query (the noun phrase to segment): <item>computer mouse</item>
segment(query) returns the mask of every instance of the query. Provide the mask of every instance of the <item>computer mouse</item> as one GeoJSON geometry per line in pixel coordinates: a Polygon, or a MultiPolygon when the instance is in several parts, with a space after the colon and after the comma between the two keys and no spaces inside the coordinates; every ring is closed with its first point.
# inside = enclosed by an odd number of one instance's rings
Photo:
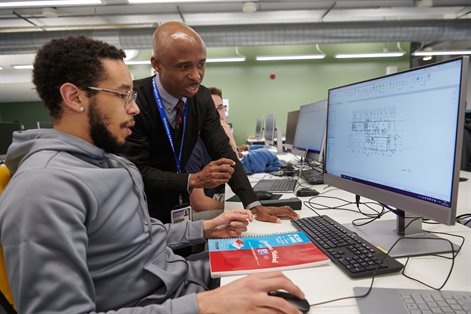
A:
{"type": "Polygon", "coordinates": [[[286,300],[290,303],[297,307],[302,313],[306,313],[310,310],[310,306],[309,302],[305,299],[300,299],[292,294],[287,292],[275,290],[276,291],[270,291],[269,290],[268,295],[273,296],[284,298],[286,300]]]}
{"type": "Polygon", "coordinates": [[[304,197],[311,196],[315,196],[319,195],[319,192],[317,190],[310,188],[301,188],[296,191],[296,196],[304,197]]]}
{"type": "Polygon", "coordinates": [[[255,194],[258,200],[268,200],[272,199],[273,195],[273,193],[266,191],[255,191],[255,194]]]}

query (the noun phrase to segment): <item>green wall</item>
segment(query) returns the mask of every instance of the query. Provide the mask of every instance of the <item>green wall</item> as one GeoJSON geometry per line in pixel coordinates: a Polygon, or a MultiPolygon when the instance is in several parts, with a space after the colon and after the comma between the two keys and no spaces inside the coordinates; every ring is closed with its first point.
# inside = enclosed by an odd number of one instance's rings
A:
{"type": "Polygon", "coordinates": [[[52,119],[49,115],[48,111],[44,105],[40,102],[20,102],[16,103],[0,103],[0,122],[11,122],[16,120],[21,122],[24,125],[25,129],[34,128],[38,127],[36,121],[52,121],[52,119]]]}
{"type": "MultiPolygon", "coordinates": [[[[327,98],[327,89],[334,87],[379,76],[384,75],[388,66],[397,66],[399,71],[409,69],[409,57],[381,59],[333,59],[334,53],[356,52],[376,52],[381,51],[385,48],[385,44],[345,44],[341,45],[321,45],[322,52],[326,53],[327,57],[323,60],[271,62],[255,62],[255,55],[313,54],[317,52],[316,47],[311,45],[293,46],[274,46],[238,47],[238,53],[246,56],[247,61],[239,63],[208,63],[205,77],[203,83],[206,87],[215,86],[222,89],[224,98],[228,98],[230,103],[229,120],[233,124],[235,138],[238,144],[244,143],[247,136],[254,135],[256,116],[275,112],[277,121],[277,127],[285,130],[287,112],[298,109],[301,105],[327,98]],[[272,73],[276,75],[276,79],[269,79],[272,73]]],[[[36,121],[50,121],[47,111],[40,103],[0,103],[0,121],[20,120],[27,128],[35,126],[36,121]]],[[[236,51],[234,47],[228,48],[208,48],[208,57],[236,56],[236,51]]],[[[133,75],[136,79],[149,76],[152,70],[149,65],[130,66],[133,75]]],[[[149,59],[151,51],[144,51],[137,57],[141,59],[149,59]]],[[[390,44],[387,48],[391,51],[397,51],[396,44],[390,44]]],[[[409,49],[409,44],[401,44],[404,51],[409,49]]]]}

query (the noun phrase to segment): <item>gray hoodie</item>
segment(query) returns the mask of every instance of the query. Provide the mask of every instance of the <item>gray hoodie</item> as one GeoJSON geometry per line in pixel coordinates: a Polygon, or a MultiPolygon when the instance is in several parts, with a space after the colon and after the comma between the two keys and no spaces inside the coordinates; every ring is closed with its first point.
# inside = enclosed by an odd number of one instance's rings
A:
{"type": "Polygon", "coordinates": [[[0,241],[3,248],[8,275],[18,313],[83,313],[115,310],[121,313],[198,313],[198,307],[194,293],[175,298],[193,267],[183,258],[173,253],[172,249],[204,242],[202,222],[184,223],[169,225],[149,217],[141,175],[135,166],[124,158],[111,154],[74,136],[52,129],[39,129],[15,133],[5,162],[13,176],[0,199],[0,241]],[[152,302],[161,304],[143,306],[152,302]]]}

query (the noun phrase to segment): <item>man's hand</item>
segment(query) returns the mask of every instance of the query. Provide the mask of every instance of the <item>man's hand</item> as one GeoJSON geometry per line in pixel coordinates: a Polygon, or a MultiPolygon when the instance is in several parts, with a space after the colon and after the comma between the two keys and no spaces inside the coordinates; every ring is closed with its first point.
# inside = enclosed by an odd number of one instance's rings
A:
{"type": "Polygon", "coordinates": [[[224,212],[218,216],[214,218],[203,222],[203,229],[204,235],[206,239],[211,238],[237,237],[247,230],[247,226],[249,222],[253,221],[253,216],[250,210],[246,210],[241,209],[239,210],[233,210],[224,212]]]}
{"type": "Polygon", "coordinates": [[[190,176],[189,185],[190,188],[212,188],[217,186],[223,184],[227,183],[231,177],[234,171],[233,167],[235,163],[232,159],[222,158],[215,161],[210,162],[203,170],[190,176]]]}
{"type": "Polygon", "coordinates": [[[256,220],[277,223],[281,222],[279,217],[284,217],[292,219],[298,219],[299,215],[289,206],[273,207],[261,206],[257,206],[250,209],[255,216],[256,220]]]}
{"type": "Polygon", "coordinates": [[[283,298],[266,294],[270,291],[283,289],[299,298],[305,297],[301,289],[280,272],[271,272],[250,275],[237,280],[213,290],[196,294],[200,314],[213,313],[275,313],[298,314],[299,310],[283,298]]]}

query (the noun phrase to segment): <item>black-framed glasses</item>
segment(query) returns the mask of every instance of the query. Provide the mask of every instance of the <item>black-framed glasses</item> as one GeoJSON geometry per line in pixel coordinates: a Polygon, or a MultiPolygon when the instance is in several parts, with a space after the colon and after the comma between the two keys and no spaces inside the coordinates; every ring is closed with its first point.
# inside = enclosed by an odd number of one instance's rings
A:
{"type": "Polygon", "coordinates": [[[103,88],[95,87],[91,86],[86,87],[91,90],[108,92],[116,95],[119,97],[124,100],[124,109],[127,110],[131,107],[132,102],[135,102],[137,98],[137,92],[133,90],[131,90],[127,92],[123,92],[105,88],[103,88]]]}
{"type": "Polygon", "coordinates": [[[222,104],[216,107],[217,111],[223,110],[227,110],[227,105],[224,105],[222,104]]]}

